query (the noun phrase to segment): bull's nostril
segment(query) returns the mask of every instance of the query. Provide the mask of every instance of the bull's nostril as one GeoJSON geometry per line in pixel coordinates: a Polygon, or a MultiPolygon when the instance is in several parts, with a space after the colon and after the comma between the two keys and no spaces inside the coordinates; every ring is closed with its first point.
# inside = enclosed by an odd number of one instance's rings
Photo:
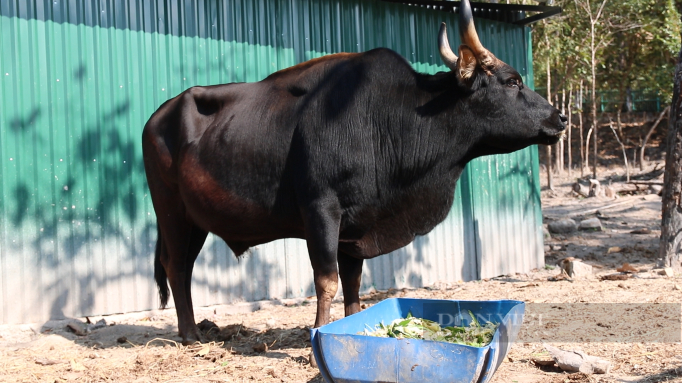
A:
{"type": "Polygon", "coordinates": [[[566,118],[568,117],[562,114],[559,115],[559,116],[562,123],[566,123],[568,119],[566,118]]]}

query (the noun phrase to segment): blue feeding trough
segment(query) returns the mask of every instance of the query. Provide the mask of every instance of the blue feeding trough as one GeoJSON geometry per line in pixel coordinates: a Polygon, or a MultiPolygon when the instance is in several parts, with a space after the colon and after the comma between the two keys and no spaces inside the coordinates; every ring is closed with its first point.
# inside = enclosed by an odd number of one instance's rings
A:
{"type": "Polygon", "coordinates": [[[313,352],[322,376],[329,383],[399,382],[404,383],[470,382],[481,383],[488,382],[504,359],[522,324],[525,304],[519,301],[508,300],[486,301],[466,301],[394,298],[385,300],[361,312],[312,330],[311,337],[313,352]],[[435,341],[371,337],[357,334],[380,323],[389,324],[395,319],[404,318],[410,313],[415,317],[428,319],[437,322],[442,326],[468,326],[471,321],[470,310],[480,323],[491,322],[500,324],[491,343],[483,348],[435,341]]]}

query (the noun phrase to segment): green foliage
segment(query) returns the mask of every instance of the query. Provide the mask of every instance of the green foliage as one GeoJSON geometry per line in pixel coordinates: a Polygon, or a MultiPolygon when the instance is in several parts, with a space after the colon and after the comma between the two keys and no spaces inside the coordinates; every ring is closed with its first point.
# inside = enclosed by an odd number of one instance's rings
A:
{"type": "MultiPolygon", "coordinates": [[[[624,102],[626,89],[634,89],[661,96],[664,102],[670,102],[672,94],[672,75],[680,45],[680,14],[674,0],[607,0],[600,19],[595,25],[595,37],[596,89],[617,91],[624,102]]],[[[575,90],[582,79],[586,87],[591,82],[590,19],[585,8],[580,6],[578,0],[556,0],[555,4],[563,9],[562,15],[532,25],[535,68],[535,83],[542,88],[547,82],[547,64],[550,68],[552,94],[568,89],[571,85],[575,90]]],[[[594,16],[603,0],[579,0],[581,4],[587,1],[594,16]]]]}
{"type": "Polygon", "coordinates": [[[442,327],[436,322],[421,318],[413,317],[409,312],[406,318],[399,318],[393,321],[388,325],[381,323],[377,324],[374,329],[368,329],[357,334],[376,337],[388,337],[402,339],[411,339],[430,340],[460,344],[477,347],[483,347],[491,342],[496,330],[499,325],[488,322],[483,325],[479,322],[473,313],[469,311],[471,319],[469,326],[456,327],[450,326],[442,327]]]}

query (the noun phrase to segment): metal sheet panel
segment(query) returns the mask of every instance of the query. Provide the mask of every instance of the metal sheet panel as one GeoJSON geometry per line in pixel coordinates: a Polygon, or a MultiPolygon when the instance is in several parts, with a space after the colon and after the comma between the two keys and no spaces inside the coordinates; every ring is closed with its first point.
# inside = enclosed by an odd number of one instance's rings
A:
{"type": "MultiPolygon", "coordinates": [[[[442,70],[435,42],[440,21],[446,21],[456,31],[456,15],[397,4],[351,0],[151,0],[0,0],[0,131],[0,323],[38,322],[46,319],[142,310],[159,306],[152,275],[155,223],[142,164],[140,137],[146,119],[161,103],[190,86],[258,80],[279,69],[328,53],[362,51],[381,46],[395,49],[411,61],[417,70],[431,73],[442,70]]],[[[451,215],[431,233],[395,253],[366,262],[362,289],[428,285],[439,280],[466,280],[539,266],[539,233],[536,154],[530,149],[517,154],[478,160],[467,170],[456,193],[451,215]]],[[[238,261],[222,241],[211,236],[197,262],[193,284],[195,305],[314,295],[312,274],[303,240],[282,240],[260,246],[238,261]]],[[[493,52],[528,76],[530,68],[524,45],[529,39],[522,27],[480,20],[481,39],[493,52]]],[[[452,46],[459,45],[458,37],[451,33],[452,46]]]]}

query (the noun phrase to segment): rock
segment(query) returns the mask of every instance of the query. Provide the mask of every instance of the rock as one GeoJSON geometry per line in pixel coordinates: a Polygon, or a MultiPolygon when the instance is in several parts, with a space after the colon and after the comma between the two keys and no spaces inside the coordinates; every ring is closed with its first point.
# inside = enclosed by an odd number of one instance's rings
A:
{"type": "Polygon", "coordinates": [[[590,182],[589,193],[589,197],[597,197],[603,195],[603,192],[600,184],[598,180],[594,179],[590,179],[589,182],[590,182]]]}
{"type": "Polygon", "coordinates": [[[123,336],[122,336],[118,338],[117,339],[117,343],[122,344],[128,342],[127,337],[123,336]]]}
{"type": "Polygon", "coordinates": [[[607,254],[617,253],[621,253],[622,252],[622,248],[617,246],[613,247],[609,247],[607,251],[607,254]]]}
{"type": "Polygon", "coordinates": [[[671,267],[667,267],[661,270],[658,270],[658,274],[661,275],[668,277],[672,277],[674,276],[674,272],[672,268],[671,267]]]}
{"type": "Polygon", "coordinates": [[[543,346],[550,354],[559,367],[564,371],[571,372],[581,372],[587,374],[605,374],[609,372],[611,365],[611,363],[605,360],[592,356],[586,354],[580,350],[565,351],[546,344],[543,346]]]}
{"type": "Polygon", "coordinates": [[[261,353],[266,352],[268,351],[268,347],[266,343],[261,343],[253,346],[252,345],[252,349],[256,352],[261,353]]]}
{"type": "Polygon", "coordinates": [[[100,320],[93,324],[88,324],[87,327],[87,332],[89,332],[103,328],[107,327],[107,323],[106,323],[105,319],[100,319],[100,320]]]}
{"type": "Polygon", "coordinates": [[[660,195],[662,194],[663,186],[661,185],[650,185],[649,188],[649,194],[653,194],[660,195]]]}
{"type": "Polygon", "coordinates": [[[581,230],[583,230],[602,231],[602,227],[601,222],[598,218],[592,218],[581,221],[578,227],[581,230]]]}
{"type": "Polygon", "coordinates": [[[75,320],[71,320],[67,325],[68,330],[69,329],[77,335],[82,336],[87,335],[89,331],[86,324],[78,320],[74,319],[75,320]]]}
{"type": "Polygon", "coordinates": [[[592,266],[584,263],[580,260],[572,257],[564,258],[560,263],[561,268],[565,271],[568,276],[574,279],[584,279],[592,277],[592,266]]]}
{"type": "Polygon", "coordinates": [[[266,328],[271,329],[275,327],[277,323],[274,319],[271,318],[266,321],[266,328]]]}
{"type": "Polygon", "coordinates": [[[569,218],[565,218],[560,220],[552,222],[548,224],[548,228],[551,233],[560,234],[564,234],[573,232],[577,229],[577,225],[575,221],[569,218]]]}
{"type": "Polygon", "coordinates": [[[575,182],[572,186],[572,190],[576,193],[584,197],[588,197],[589,193],[589,189],[588,187],[583,185],[578,182],[575,182]]]}

